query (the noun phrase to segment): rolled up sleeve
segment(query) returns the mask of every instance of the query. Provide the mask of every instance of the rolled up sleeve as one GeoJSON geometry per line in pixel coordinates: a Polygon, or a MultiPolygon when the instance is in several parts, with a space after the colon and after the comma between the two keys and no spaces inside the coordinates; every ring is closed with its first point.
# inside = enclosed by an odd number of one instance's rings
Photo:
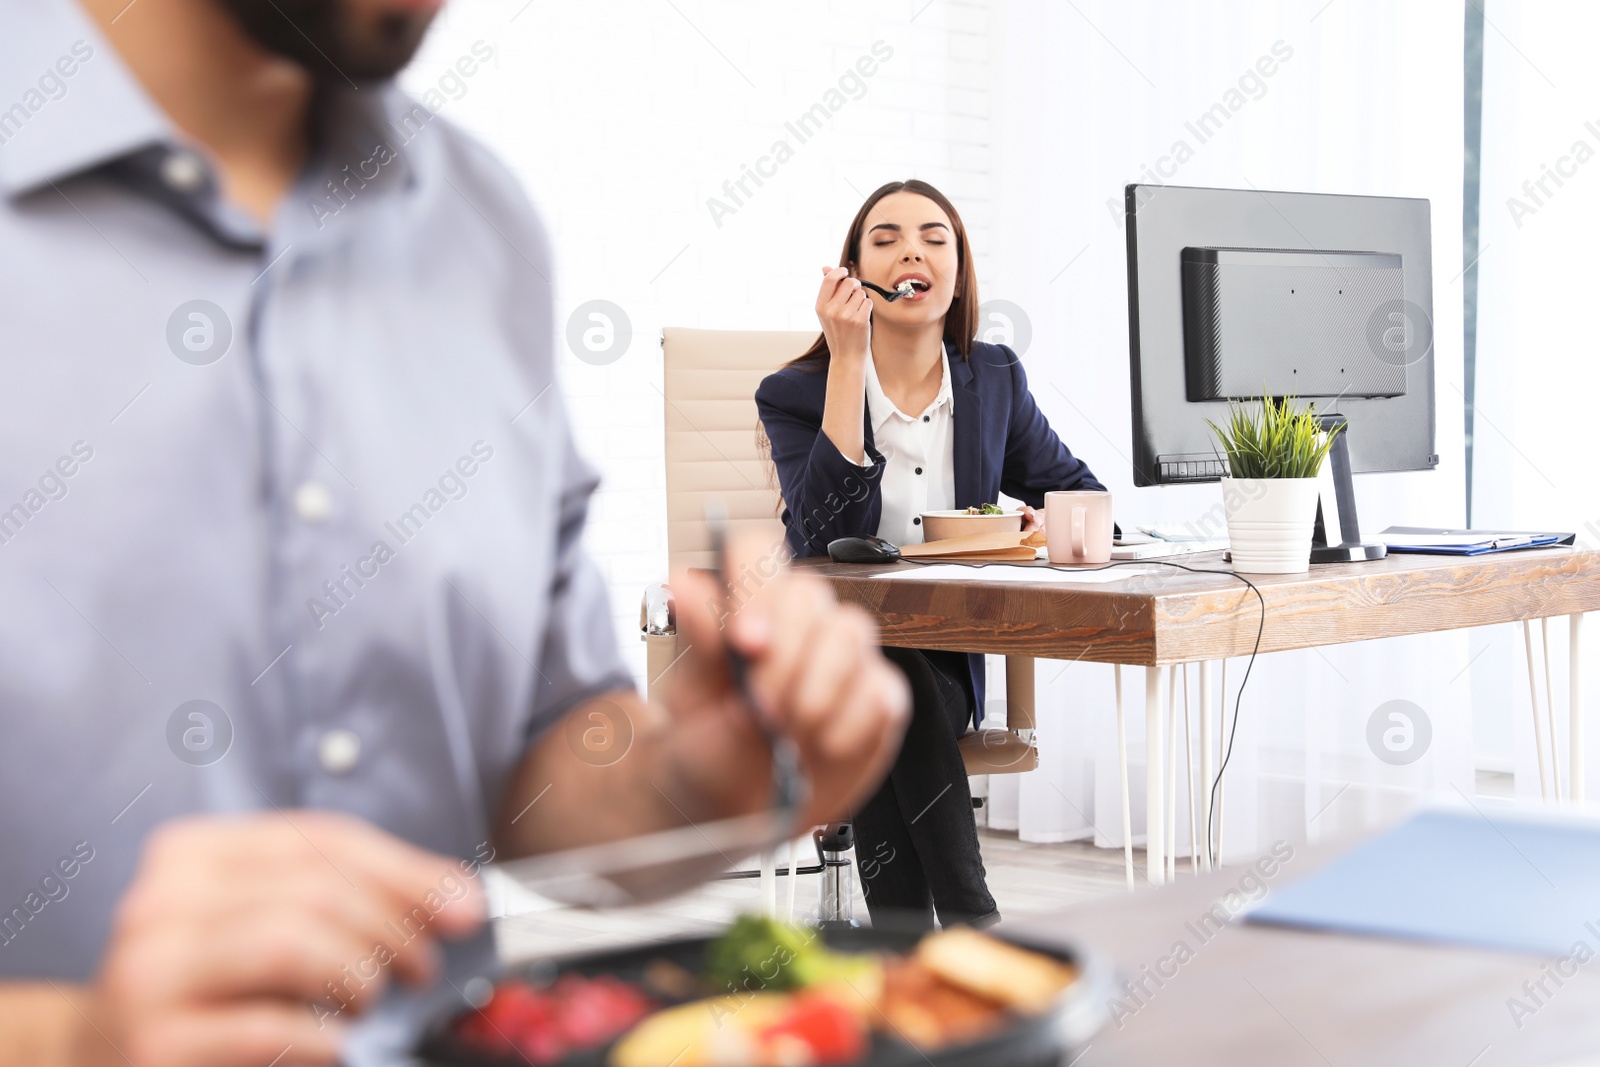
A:
{"type": "Polygon", "coordinates": [[[565,475],[559,501],[559,520],[549,601],[549,614],[536,664],[535,692],[528,733],[530,740],[591,699],[618,690],[636,690],[636,683],[626,668],[617,645],[606,584],[600,569],[583,549],[581,542],[591,496],[599,483],[598,477],[579,455],[568,436],[563,465],[565,475]]]}

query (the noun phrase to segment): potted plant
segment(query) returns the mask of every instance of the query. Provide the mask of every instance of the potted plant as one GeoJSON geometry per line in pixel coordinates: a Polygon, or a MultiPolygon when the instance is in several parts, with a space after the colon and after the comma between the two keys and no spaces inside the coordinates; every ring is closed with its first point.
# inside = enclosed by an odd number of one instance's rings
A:
{"type": "Polygon", "coordinates": [[[1345,428],[1342,423],[1325,433],[1311,407],[1297,408],[1292,397],[1265,397],[1247,404],[1231,404],[1226,426],[1208,421],[1224,452],[1230,476],[1221,480],[1234,570],[1247,573],[1299,573],[1307,571],[1317,506],[1317,476],[1337,434],[1345,428]]]}

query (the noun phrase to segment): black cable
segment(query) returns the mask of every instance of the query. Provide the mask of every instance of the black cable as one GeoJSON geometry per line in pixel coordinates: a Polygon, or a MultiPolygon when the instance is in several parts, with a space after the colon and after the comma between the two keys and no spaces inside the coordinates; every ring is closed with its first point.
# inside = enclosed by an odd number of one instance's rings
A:
{"type": "MultiPolygon", "coordinates": [[[[1206,820],[1206,855],[1212,866],[1217,866],[1216,848],[1213,843],[1218,792],[1231,757],[1237,730],[1243,693],[1258,655],[1263,635],[1266,611],[1264,596],[1255,584],[1237,572],[1194,567],[1162,559],[1144,559],[1112,562],[1101,566],[1072,569],[1079,572],[1096,572],[1124,566],[1160,565],[1173,567],[1190,573],[1223,575],[1239,580],[1257,596],[1260,609],[1257,634],[1236,699],[1233,717],[1223,758],[1209,790],[1206,820]]],[[[921,565],[949,565],[974,567],[1018,565],[1001,560],[994,563],[950,560],[905,558],[901,561],[921,565]]],[[[1147,822],[1153,815],[1147,811],[1147,822]]]]}

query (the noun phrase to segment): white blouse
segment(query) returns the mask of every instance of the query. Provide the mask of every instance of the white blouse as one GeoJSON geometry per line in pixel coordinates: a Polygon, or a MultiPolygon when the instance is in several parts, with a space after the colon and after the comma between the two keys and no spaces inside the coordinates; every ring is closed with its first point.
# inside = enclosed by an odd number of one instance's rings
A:
{"type": "Polygon", "coordinates": [[[938,394],[924,410],[912,416],[900,411],[883,391],[870,354],[866,363],[866,398],[868,419],[877,451],[884,456],[886,463],[881,481],[882,509],[876,535],[899,546],[924,541],[920,515],[926,511],[954,509],[955,503],[953,448],[953,408],[948,349],[943,350],[941,362],[942,381],[938,394]]]}

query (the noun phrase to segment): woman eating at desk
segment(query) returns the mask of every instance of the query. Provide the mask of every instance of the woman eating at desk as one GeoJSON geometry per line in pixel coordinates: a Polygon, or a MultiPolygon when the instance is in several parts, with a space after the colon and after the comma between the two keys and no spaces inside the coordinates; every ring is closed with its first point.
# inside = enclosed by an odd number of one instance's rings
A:
{"type": "MultiPolygon", "coordinates": [[[[921,542],[922,513],[994,504],[1002,492],[1025,502],[1025,529],[1038,528],[1046,491],[1104,489],[1086,465],[1064,446],[1036,405],[1017,357],[1010,347],[975,341],[979,304],[973,259],[961,218],[947,198],[928,183],[913,180],[886,184],[869,196],[850,225],[838,267],[826,268],[815,307],[823,332],[808,351],[762,381],[755,397],[780,484],[788,542],[798,556],[823,556],[834,538],[875,535],[897,545],[921,542]],[[909,282],[910,294],[890,301],[862,286],[865,280],[891,292],[909,282]]],[[[951,924],[989,925],[1000,917],[986,883],[959,736],[983,718],[984,662],[982,655],[886,647],[883,652],[906,673],[914,698],[913,720],[891,773],[854,819],[858,863],[872,920],[951,924]]]]}

